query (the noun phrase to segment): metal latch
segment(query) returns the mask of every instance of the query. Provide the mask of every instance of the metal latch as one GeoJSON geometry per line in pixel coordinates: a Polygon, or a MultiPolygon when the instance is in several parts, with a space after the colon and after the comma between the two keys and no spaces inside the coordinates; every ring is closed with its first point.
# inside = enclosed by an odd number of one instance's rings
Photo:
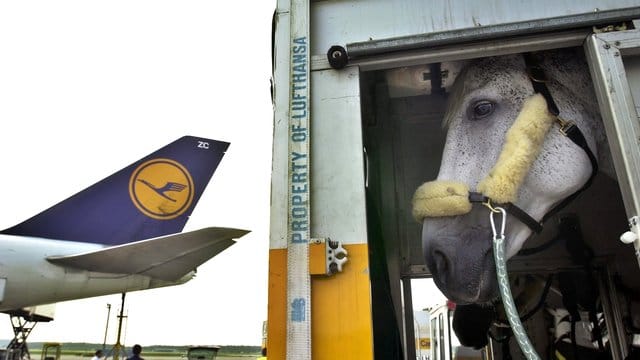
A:
{"type": "Polygon", "coordinates": [[[639,266],[640,264],[640,219],[638,216],[634,216],[629,219],[629,223],[630,231],[623,233],[620,237],[621,241],[626,244],[633,244],[635,249],[635,255],[638,261],[639,266]]]}
{"type": "Polygon", "coordinates": [[[347,250],[343,247],[341,242],[336,240],[332,240],[329,238],[312,238],[309,247],[309,271],[311,275],[332,275],[339,272],[342,272],[342,267],[345,262],[347,262],[347,250]]]}

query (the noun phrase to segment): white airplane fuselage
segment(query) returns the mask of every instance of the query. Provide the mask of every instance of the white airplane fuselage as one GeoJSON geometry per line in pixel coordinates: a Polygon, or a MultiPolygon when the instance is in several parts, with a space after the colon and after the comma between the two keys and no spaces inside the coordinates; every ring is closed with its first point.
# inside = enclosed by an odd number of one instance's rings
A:
{"type": "Polygon", "coordinates": [[[235,239],[243,236],[249,231],[229,228],[211,227],[183,233],[184,226],[227,150],[229,142],[191,136],[182,136],[66,199],[15,225],[0,231],[0,312],[23,316],[25,309],[59,302],[182,284],[193,278],[197,267],[235,243],[235,239]]]}

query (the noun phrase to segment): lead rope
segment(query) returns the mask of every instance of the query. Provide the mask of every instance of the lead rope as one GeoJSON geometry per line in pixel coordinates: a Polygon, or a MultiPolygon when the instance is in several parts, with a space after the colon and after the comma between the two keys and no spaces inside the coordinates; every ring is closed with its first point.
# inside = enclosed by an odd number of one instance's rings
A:
{"type": "Polygon", "coordinates": [[[493,241],[494,257],[498,282],[504,308],[510,325],[520,348],[528,360],[541,360],[533,347],[524,329],[519,317],[510,288],[506,264],[505,248],[504,243],[505,238],[504,234],[506,221],[506,211],[501,207],[492,207],[489,203],[484,204],[490,209],[490,220],[493,233],[493,241]],[[494,218],[495,213],[499,213],[502,215],[500,227],[500,231],[498,234],[494,218]]]}

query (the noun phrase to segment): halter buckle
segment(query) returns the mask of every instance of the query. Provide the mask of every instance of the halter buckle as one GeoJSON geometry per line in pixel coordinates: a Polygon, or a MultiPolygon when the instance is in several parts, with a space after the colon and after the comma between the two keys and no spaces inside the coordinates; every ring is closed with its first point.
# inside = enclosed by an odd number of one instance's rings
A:
{"type": "Polygon", "coordinates": [[[565,136],[568,136],[568,132],[571,127],[574,126],[574,122],[566,120],[565,120],[559,116],[557,116],[556,119],[560,127],[559,131],[565,136]]]}
{"type": "Polygon", "coordinates": [[[500,207],[494,207],[491,203],[491,199],[488,198],[487,197],[485,202],[482,202],[482,206],[483,205],[489,209],[492,213],[500,213],[500,207]]]}

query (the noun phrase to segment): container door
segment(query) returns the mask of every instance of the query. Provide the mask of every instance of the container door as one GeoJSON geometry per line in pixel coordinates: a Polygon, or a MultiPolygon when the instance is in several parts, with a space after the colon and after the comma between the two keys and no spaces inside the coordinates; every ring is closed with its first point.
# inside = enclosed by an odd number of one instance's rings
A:
{"type": "MultiPolygon", "coordinates": [[[[593,34],[586,40],[585,49],[605,128],[618,181],[631,231],[624,235],[629,235],[626,242],[634,242],[635,253],[640,266],[640,225],[638,219],[640,212],[640,125],[639,121],[640,105],[640,30],[627,30],[593,34]]],[[[614,359],[623,359],[626,355],[625,329],[620,318],[620,311],[617,307],[611,279],[601,281],[601,293],[610,294],[610,298],[604,297],[603,306],[611,343],[612,355],[614,359]]],[[[628,251],[634,251],[631,246],[628,251]]]]}
{"type": "Polygon", "coordinates": [[[624,201],[628,219],[640,214],[640,125],[639,121],[640,97],[640,30],[629,30],[595,34],[591,35],[585,45],[585,50],[589,60],[590,68],[609,142],[615,167],[624,201]]]}

